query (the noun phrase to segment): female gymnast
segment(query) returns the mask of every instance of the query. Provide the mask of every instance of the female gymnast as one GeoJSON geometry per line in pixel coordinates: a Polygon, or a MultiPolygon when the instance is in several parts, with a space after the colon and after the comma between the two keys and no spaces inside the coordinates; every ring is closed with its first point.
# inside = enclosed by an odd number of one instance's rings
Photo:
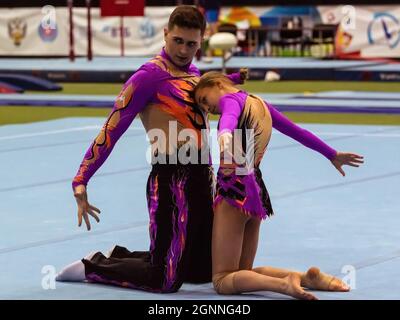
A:
{"type": "MultiPolygon", "coordinates": [[[[269,194],[264,184],[259,166],[270,140],[272,127],[298,141],[304,145],[320,153],[330,160],[337,170],[344,176],[343,165],[358,167],[363,161],[363,157],[356,154],[336,151],[310,132],[299,127],[262,99],[239,89],[220,72],[209,72],[202,76],[194,91],[195,100],[204,111],[221,115],[218,124],[218,139],[220,147],[221,161],[217,176],[217,187],[214,202],[214,220],[212,238],[212,261],[213,285],[218,294],[236,294],[261,290],[278,292],[300,299],[312,300],[317,299],[313,294],[304,290],[303,287],[315,290],[338,291],[350,291],[349,287],[339,279],[321,272],[318,268],[312,267],[306,273],[269,267],[252,267],[257,248],[260,224],[263,219],[273,214],[269,194]],[[254,135],[245,130],[252,129],[254,135]],[[255,137],[251,144],[250,136],[255,137]]],[[[242,73],[248,72],[242,69],[242,73]]]]}

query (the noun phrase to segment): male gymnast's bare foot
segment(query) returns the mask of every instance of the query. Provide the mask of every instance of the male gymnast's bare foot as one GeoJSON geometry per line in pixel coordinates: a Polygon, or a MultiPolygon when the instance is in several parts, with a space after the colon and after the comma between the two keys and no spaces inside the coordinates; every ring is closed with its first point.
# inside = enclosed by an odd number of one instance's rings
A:
{"type": "Polygon", "coordinates": [[[350,291],[350,287],[346,285],[343,281],[331,275],[322,272],[316,267],[311,267],[302,277],[301,285],[308,288],[313,290],[328,291],[342,292],[346,292],[350,291]]]}
{"type": "Polygon", "coordinates": [[[286,277],[283,279],[287,281],[287,287],[284,293],[298,299],[305,300],[318,300],[317,297],[310,293],[305,291],[301,286],[301,275],[297,273],[291,273],[286,277]]]}

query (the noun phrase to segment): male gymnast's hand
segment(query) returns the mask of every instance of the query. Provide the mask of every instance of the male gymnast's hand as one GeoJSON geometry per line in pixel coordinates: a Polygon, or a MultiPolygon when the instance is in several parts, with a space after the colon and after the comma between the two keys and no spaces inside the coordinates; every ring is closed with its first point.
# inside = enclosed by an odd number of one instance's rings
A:
{"type": "Polygon", "coordinates": [[[74,195],[77,202],[78,208],[78,226],[80,227],[82,223],[82,218],[84,219],[87,227],[87,230],[90,231],[91,227],[88,215],[92,216],[97,222],[97,224],[100,220],[96,213],[100,214],[100,210],[97,208],[89,204],[85,185],[79,185],[75,187],[74,191],[74,195]]]}
{"type": "Polygon", "coordinates": [[[341,152],[337,152],[336,156],[335,157],[331,162],[340,173],[344,176],[345,176],[345,172],[342,168],[343,165],[348,165],[354,167],[358,167],[361,165],[360,164],[364,163],[363,159],[364,157],[353,153],[341,152]]]}

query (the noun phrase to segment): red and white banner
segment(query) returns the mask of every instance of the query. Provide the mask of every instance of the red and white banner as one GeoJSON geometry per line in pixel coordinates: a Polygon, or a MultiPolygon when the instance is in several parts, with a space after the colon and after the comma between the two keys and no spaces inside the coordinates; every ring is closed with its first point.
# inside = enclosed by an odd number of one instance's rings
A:
{"type": "MultiPolygon", "coordinates": [[[[26,55],[39,56],[69,56],[69,23],[68,8],[63,8],[46,6],[45,9],[37,8],[13,9],[0,9],[0,55],[9,55],[22,56],[26,55]]],[[[125,56],[150,56],[159,52],[164,43],[164,36],[163,29],[167,25],[169,16],[175,7],[146,7],[144,17],[124,17],[124,28],[125,56]]],[[[93,43],[93,54],[99,56],[120,56],[120,17],[100,17],[100,8],[91,8],[92,15],[91,19],[93,43]]],[[[73,13],[75,48],[75,55],[87,55],[87,8],[74,8],[73,13]]]]}
{"type": "Polygon", "coordinates": [[[145,0],[100,0],[100,4],[101,14],[102,17],[111,16],[144,16],[145,0]]]}
{"type": "MultiPolygon", "coordinates": [[[[265,7],[242,7],[222,8],[219,21],[237,24],[239,28],[257,27],[265,23],[278,22],[287,17],[299,17],[302,21],[302,27],[310,29],[317,23],[339,24],[336,40],[336,52],[338,56],[350,55],[361,58],[384,57],[400,58],[400,6],[359,6],[339,5],[337,6],[309,6],[291,7],[287,6],[265,7]]],[[[50,55],[69,56],[69,32],[68,9],[58,7],[46,6],[42,8],[8,9],[0,9],[0,55],[12,55],[21,56],[25,55],[42,56],[50,55]]],[[[124,17],[124,32],[125,56],[150,56],[158,53],[164,43],[163,38],[163,29],[167,24],[169,16],[175,7],[144,7],[144,17],[124,17]]],[[[120,43],[120,17],[101,17],[100,8],[92,8],[92,17],[93,54],[99,56],[117,56],[121,54],[120,43]]],[[[86,55],[87,49],[87,8],[74,8],[74,27],[75,49],[76,55],[86,55]]],[[[120,0],[122,4],[133,0],[120,0]]]]}
{"type": "Polygon", "coordinates": [[[323,23],[338,23],[339,25],[336,37],[336,52],[338,56],[350,55],[363,58],[386,57],[400,57],[400,6],[353,6],[345,5],[343,6],[334,6],[318,7],[323,23]]]}

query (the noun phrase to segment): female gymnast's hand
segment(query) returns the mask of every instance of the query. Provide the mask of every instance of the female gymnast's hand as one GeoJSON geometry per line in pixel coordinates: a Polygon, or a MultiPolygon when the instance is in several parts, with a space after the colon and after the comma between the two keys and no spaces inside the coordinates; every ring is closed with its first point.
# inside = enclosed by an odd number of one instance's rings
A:
{"type": "Polygon", "coordinates": [[[360,164],[364,163],[363,158],[364,157],[353,153],[339,152],[337,152],[336,157],[331,161],[332,163],[339,172],[344,176],[345,176],[345,172],[342,168],[343,165],[348,165],[354,167],[359,167],[360,164]]]}
{"type": "Polygon", "coordinates": [[[75,187],[74,191],[74,195],[77,202],[78,208],[78,226],[80,227],[82,223],[82,218],[84,219],[87,227],[87,230],[90,231],[91,227],[88,215],[91,215],[98,223],[100,220],[98,217],[95,212],[99,213],[100,215],[100,210],[97,208],[89,204],[85,185],[79,185],[75,187]]]}

